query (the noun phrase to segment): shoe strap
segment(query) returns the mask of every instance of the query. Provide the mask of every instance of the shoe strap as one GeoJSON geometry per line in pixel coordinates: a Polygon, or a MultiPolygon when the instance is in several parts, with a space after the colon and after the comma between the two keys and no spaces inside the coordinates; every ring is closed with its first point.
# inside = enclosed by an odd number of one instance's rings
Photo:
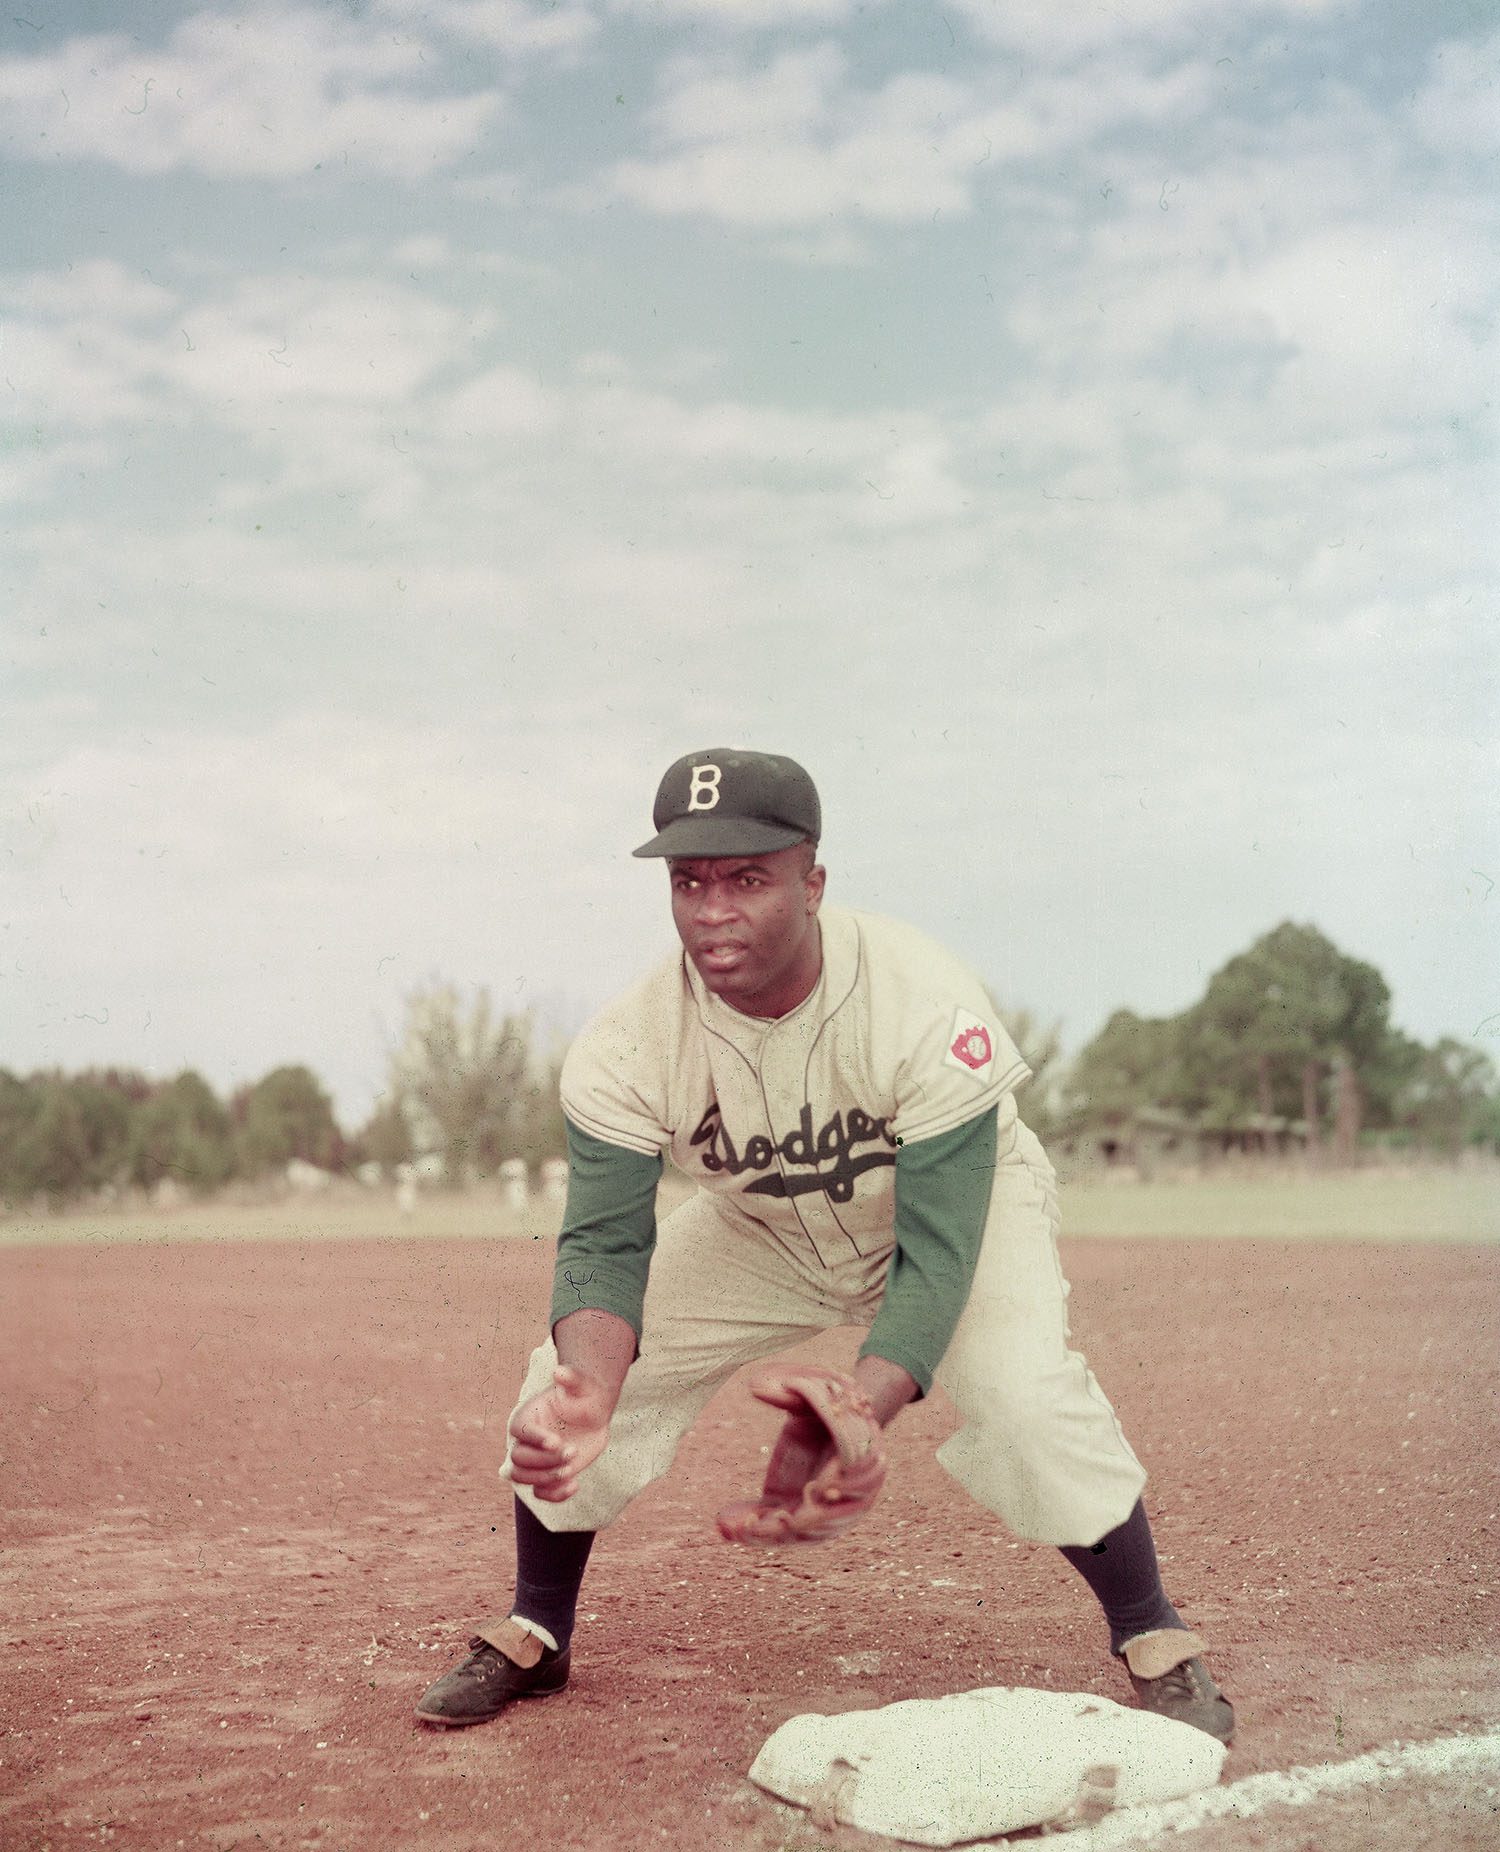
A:
{"type": "Polygon", "coordinates": [[[529,1670],[538,1664],[545,1650],[541,1640],[513,1619],[506,1618],[484,1622],[476,1630],[476,1637],[493,1647],[521,1669],[529,1670]]]}
{"type": "Polygon", "coordinates": [[[1204,1651],[1204,1642],[1196,1634],[1179,1629],[1159,1629],[1140,1635],[1125,1643],[1121,1650],[1131,1673],[1138,1678],[1150,1680],[1162,1677],[1204,1651]]]}

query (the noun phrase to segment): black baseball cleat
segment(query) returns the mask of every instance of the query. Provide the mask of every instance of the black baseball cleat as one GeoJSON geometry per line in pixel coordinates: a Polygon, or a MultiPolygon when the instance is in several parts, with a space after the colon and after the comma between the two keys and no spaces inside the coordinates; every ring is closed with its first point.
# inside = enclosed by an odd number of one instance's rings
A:
{"type": "Polygon", "coordinates": [[[419,1722],[451,1727],[466,1726],[489,1720],[519,1699],[552,1695],[567,1686],[570,1668],[570,1650],[553,1651],[512,1620],[491,1624],[469,1641],[470,1656],[435,1682],[421,1697],[413,1713],[419,1722]]]}
{"type": "Polygon", "coordinates": [[[1162,1629],[1138,1636],[1121,1649],[1140,1708],[1191,1725],[1227,1744],[1234,1740],[1235,1714],[1199,1655],[1204,1644],[1196,1635],[1179,1629],[1162,1629]]]}

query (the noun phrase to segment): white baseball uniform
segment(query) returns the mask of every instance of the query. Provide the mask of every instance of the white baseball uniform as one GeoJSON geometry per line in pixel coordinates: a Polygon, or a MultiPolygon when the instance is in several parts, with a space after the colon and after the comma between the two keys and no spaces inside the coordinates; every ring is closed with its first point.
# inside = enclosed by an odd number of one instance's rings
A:
{"type": "MultiPolygon", "coordinates": [[[[1022,1538],[1089,1546],[1129,1516],[1146,1479],[1085,1359],[1069,1347],[1054,1173],[1038,1141],[1017,1116],[1014,1091],[1030,1074],[974,973],[926,935],[892,920],[824,905],[821,978],[807,1000],[781,1019],[748,1018],[712,994],[681,950],[596,1018],[572,1045],[561,1078],[574,1170],[559,1252],[553,1318],[590,1304],[620,1314],[638,1329],[639,1353],[625,1379],[606,1451],[561,1505],[515,1489],[549,1530],[601,1529],[670,1464],[680,1437],[733,1370],[835,1325],[870,1326],[863,1349],[901,1364],[925,1391],[935,1379],[952,1399],[961,1423],[936,1456],[951,1476],[1022,1538]],[[651,1201],[663,1156],[700,1187],[656,1232],[651,1201]],[[944,1205],[973,1200],[972,1240],[944,1205]]],[[[550,1339],[534,1352],[520,1401],[550,1388],[557,1357],[550,1339]]]]}

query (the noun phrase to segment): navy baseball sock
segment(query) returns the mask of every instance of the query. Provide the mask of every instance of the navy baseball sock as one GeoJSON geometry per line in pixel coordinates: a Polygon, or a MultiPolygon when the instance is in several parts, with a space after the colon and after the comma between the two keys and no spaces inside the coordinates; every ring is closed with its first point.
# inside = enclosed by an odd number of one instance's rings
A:
{"type": "Polygon", "coordinates": [[[559,1650],[567,1648],[573,1631],[579,1592],[596,1531],[549,1531],[520,1498],[514,1499],[517,1566],[515,1594],[511,1614],[550,1634],[559,1650]]]}
{"type": "Polygon", "coordinates": [[[1163,1590],[1149,1522],[1142,1502],[1138,1500],[1127,1519],[1093,1546],[1062,1546],[1062,1554],[1086,1581],[1103,1608],[1110,1629],[1111,1651],[1118,1654],[1124,1643],[1140,1633],[1186,1626],[1163,1590]]]}

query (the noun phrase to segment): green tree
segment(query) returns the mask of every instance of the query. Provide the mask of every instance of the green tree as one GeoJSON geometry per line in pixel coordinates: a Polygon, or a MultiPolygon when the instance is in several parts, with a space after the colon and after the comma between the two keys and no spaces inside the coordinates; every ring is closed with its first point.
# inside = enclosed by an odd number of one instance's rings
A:
{"type": "Polygon", "coordinates": [[[131,1127],[140,1102],[149,1095],[149,1083],[140,1075],[112,1070],[104,1072],[91,1071],[75,1076],[65,1084],[82,1128],[85,1154],[85,1188],[92,1189],[124,1182],[128,1168],[131,1127]]]}
{"type": "Polygon", "coordinates": [[[1399,1122],[1415,1136],[1417,1142],[1452,1156],[1473,1144],[1493,1144],[1500,1117],[1500,1081],[1493,1063],[1483,1051],[1447,1036],[1429,1048],[1421,1049],[1410,1073],[1398,1109],[1399,1122]]]}
{"type": "Polygon", "coordinates": [[[524,1014],[495,1016],[488,990],[481,989],[467,1002],[453,986],[444,985],[412,994],[408,1001],[404,1038],[392,1062],[390,1093],[400,1104],[416,1152],[440,1152],[450,1182],[493,1173],[503,1159],[516,1154],[525,1128],[525,1099],[533,1074],[531,1019],[524,1014]]]}
{"type": "Polygon", "coordinates": [[[0,1143],[5,1147],[5,1187],[12,1197],[46,1196],[56,1205],[125,1178],[133,1106],[129,1094],[114,1075],[86,1074],[72,1077],[53,1072],[32,1075],[24,1085],[25,1108],[14,1084],[4,1090],[8,1102],[0,1107],[0,1143]]]}
{"type": "Polygon", "coordinates": [[[1362,1074],[1367,1126],[1378,1129],[1411,1132],[1408,1113],[1411,1089],[1428,1052],[1422,1044],[1393,1027],[1376,1059],[1367,1063],[1362,1074]]]}
{"type": "Polygon", "coordinates": [[[253,1176],[284,1168],[294,1157],[329,1170],[338,1166],[343,1154],[343,1140],[327,1093],[307,1066],[280,1066],[236,1095],[231,1106],[236,1164],[242,1175],[253,1176]]]}
{"type": "Polygon", "coordinates": [[[399,1098],[387,1096],[382,1099],[353,1140],[350,1156],[352,1162],[375,1161],[388,1171],[411,1159],[415,1154],[410,1127],[399,1098]]]}
{"type": "Polygon", "coordinates": [[[196,1191],[207,1191],[222,1185],[233,1172],[233,1149],[229,1114],[208,1085],[196,1072],[188,1070],[156,1089],[138,1111],[132,1125],[128,1159],[130,1180],[148,1189],[167,1176],[196,1191]]]}
{"type": "Polygon", "coordinates": [[[26,1140],[40,1104],[39,1089],[9,1071],[0,1069],[0,1199],[8,1203],[22,1202],[36,1192],[31,1180],[31,1160],[26,1153],[26,1140]]]}
{"type": "Polygon", "coordinates": [[[1074,1062],[1069,1081],[1070,1116],[1105,1125],[1121,1125],[1148,1109],[1176,1107],[1183,1091],[1179,1018],[1144,1018],[1127,1009],[1116,1011],[1074,1062]]]}
{"type": "Polygon", "coordinates": [[[534,1051],[518,1097],[514,1147],[509,1155],[521,1158],[534,1166],[549,1158],[566,1156],[566,1129],[559,1094],[562,1051],[543,1055],[534,1051]]]}
{"type": "Polygon", "coordinates": [[[55,1205],[82,1193],[89,1187],[91,1167],[88,1131],[80,1105],[66,1079],[58,1074],[32,1077],[36,1105],[22,1131],[12,1160],[19,1193],[26,1196],[44,1195],[55,1205]]]}
{"type": "Polygon", "coordinates": [[[1274,1111],[1290,1115],[1299,1099],[1311,1152],[1321,1147],[1324,1088],[1330,1076],[1338,1071],[1336,1129],[1339,1157],[1352,1158],[1362,1116],[1361,1072],[1378,1069],[1389,1044],[1389,988],[1375,967],[1346,956],[1315,928],[1284,922],[1214,974],[1203,999],[1184,1018],[1182,1045],[1190,1105],[1208,1117],[1274,1111]]]}

